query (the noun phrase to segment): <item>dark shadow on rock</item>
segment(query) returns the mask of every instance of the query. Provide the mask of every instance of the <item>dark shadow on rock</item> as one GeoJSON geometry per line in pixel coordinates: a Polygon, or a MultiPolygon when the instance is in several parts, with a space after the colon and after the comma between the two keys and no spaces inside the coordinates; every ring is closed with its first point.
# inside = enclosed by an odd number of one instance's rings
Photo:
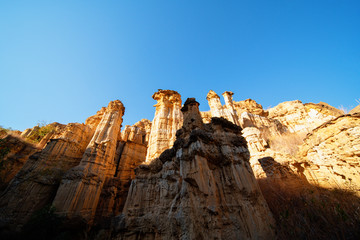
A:
{"type": "Polygon", "coordinates": [[[278,239],[360,239],[360,198],[354,193],[347,190],[339,189],[327,189],[312,185],[306,179],[299,168],[296,173],[288,166],[280,164],[270,157],[266,157],[258,160],[266,174],[266,178],[258,179],[259,185],[276,221],[276,228],[278,239]]]}

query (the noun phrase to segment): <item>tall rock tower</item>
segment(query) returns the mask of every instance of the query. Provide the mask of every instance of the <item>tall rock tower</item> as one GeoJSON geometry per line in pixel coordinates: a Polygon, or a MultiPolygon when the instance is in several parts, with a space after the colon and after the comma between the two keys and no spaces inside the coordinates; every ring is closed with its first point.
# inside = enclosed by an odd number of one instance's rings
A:
{"type": "Polygon", "coordinates": [[[121,101],[117,100],[109,103],[103,114],[100,122],[97,126],[94,134],[85,152],[79,165],[66,173],[62,180],[53,203],[59,213],[71,217],[80,217],[86,221],[91,222],[95,214],[97,205],[99,201],[100,196],[106,177],[111,177],[115,175],[116,169],[115,157],[118,141],[120,138],[120,130],[123,116],[125,109],[121,101]]]}
{"type": "Polygon", "coordinates": [[[207,95],[206,99],[208,100],[208,103],[210,107],[211,117],[223,117],[224,115],[223,109],[220,101],[220,97],[212,90],[210,90],[207,95]]]}
{"type": "Polygon", "coordinates": [[[171,148],[176,138],[176,131],[181,128],[182,124],[183,118],[181,111],[181,96],[178,92],[171,90],[160,90],[152,95],[153,99],[157,101],[157,104],[154,105],[156,108],[155,116],[153,120],[150,134],[148,147],[146,161],[148,163],[159,156],[165,150],[171,148]]]}
{"type": "Polygon", "coordinates": [[[226,91],[221,95],[223,95],[225,102],[225,107],[224,111],[227,119],[233,123],[237,125],[240,125],[238,119],[239,118],[235,109],[232,96],[233,94],[234,93],[230,91],[226,91]]]}

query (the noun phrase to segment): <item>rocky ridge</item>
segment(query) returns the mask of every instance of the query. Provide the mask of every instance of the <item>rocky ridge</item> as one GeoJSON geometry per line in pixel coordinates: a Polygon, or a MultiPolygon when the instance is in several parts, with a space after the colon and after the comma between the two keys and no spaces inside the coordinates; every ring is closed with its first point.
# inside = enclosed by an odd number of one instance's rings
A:
{"type": "MultiPolygon", "coordinates": [[[[156,100],[154,121],[144,119],[121,130],[122,119],[125,109],[119,100],[111,102],[81,124],[75,123],[65,125],[54,123],[50,132],[38,139],[40,144],[26,143],[23,139],[36,134],[40,129],[36,127],[25,131],[18,137],[3,134],[0,144],[1,161],[6,168],[0,168],[3,191],[0,196],[0,232],[11,230],[20,231],[36,212],[50,205],[54,206],[56,215],[67,219],[64,226],[69,226],[75,222],[95,239],[202,239],[207,238],[230,239],[271,239],[282,236],[289,237],[282,227],[276,228],[283,218],[274,202],[278,197],[275,191],[295,193],[291,197],[299,197],[297,192],[317,192],[316,188],[349,191],[360,197],[359,116],[355,109],[348,115],[325,103],[303,103],[299,101],[284,102],[273,108],[266,110],[252,99],[237,102],[233,101],[233,93],[229,91],[223,93],[225,105],[221,104],[220,97],[213,91],[209,91],[207,98],[210,108],[209,112],[199,112],[197,101],[189,98],[182,107],[180,94],[172,90],[160,90],[152,96],[156,100]]],[[[356,208],[359,198],[351,197],[353,203],[346,214],[356,208]]],[[[354,210],[354,221],[360,222],[354,210]]]]}

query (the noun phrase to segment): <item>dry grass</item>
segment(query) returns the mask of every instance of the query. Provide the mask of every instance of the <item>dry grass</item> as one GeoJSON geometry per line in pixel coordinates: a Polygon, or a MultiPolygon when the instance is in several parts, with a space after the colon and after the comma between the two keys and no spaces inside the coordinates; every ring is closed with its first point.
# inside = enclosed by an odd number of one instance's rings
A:
{"type": "Polygon", "coordinates": [[[348,114],[350,110],[348,109],[350,108],[345,107],[342,105],[341,105],[337,108],[342,111],[343,111],[344,114],[348,114]]]}
{"type": "Polygon", "coordinates": [[[360,198],[351,192],[343,190],[330,190],[318,187],[312,186],[305,181],[300,181],[303,183],[294,188],[294,185],[288,184],[284,178],[281,182],[262,179],[259,183],[265,198],[273,214],[276,221],[275,228],[279,239],[360,239],[360,198]]]}
{"type": "Polygon", "coordinates": [[[268,143],[271,149],[275,151],[295,156],[299,149],[299,146],[303,143],[303,139],[306,137],[306,133],[285,133],[280,136],[269,136],[269,134],[265,133],[263,135],[264,138],[268,143]]]}

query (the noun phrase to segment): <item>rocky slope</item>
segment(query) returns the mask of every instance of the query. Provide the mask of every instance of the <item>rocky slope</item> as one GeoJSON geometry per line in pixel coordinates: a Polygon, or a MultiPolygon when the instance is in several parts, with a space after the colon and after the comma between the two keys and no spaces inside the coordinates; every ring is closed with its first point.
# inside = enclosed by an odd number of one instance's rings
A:
{"type": "MultiPolygon", "coordinates": [[[[299,101],[289,101],[267,110],[253,100],[233,101],[233,92],[227,91],[222,94],[225,104],[221,104],[220,97],[212,90],[207,95],[210,111],[199,113],[197,101],[188,98],[183,107],[180,94],[172,90],[160,90],[152,96],[157,102],[153,121],[144,119],[131,126],[121,126],[125,108],[119,100],[113,101],[86,120],[85,124],[73,123],[66,125],[55,123],[46,128],[36,127],[26,130],[17,137],[1,132],[0,147],[0,172],[2,192],[0,196],[0,235],[3,239],[9,231],[25,231],[29,223],[49,206],[54,210],[45,210],[61,220],[61,231],[82,232],[74,238],[93,239],[245,239],[330,238],[339,234],[350,239],[360,237],[360,213],[360,179],[359,152],[360,120],[356,108],[348,115],[325,103],[303,103],[299,101]],[[319,202],[326,202],[336,211],[325,211],[319,202]],[[324,216],[314,217],[313,212],[324,216]],[[343,193],[333,194],[334,189],[343,193]]],[[[48,232],[47,238],[52,238],[54,233],[48,232]]]]}

